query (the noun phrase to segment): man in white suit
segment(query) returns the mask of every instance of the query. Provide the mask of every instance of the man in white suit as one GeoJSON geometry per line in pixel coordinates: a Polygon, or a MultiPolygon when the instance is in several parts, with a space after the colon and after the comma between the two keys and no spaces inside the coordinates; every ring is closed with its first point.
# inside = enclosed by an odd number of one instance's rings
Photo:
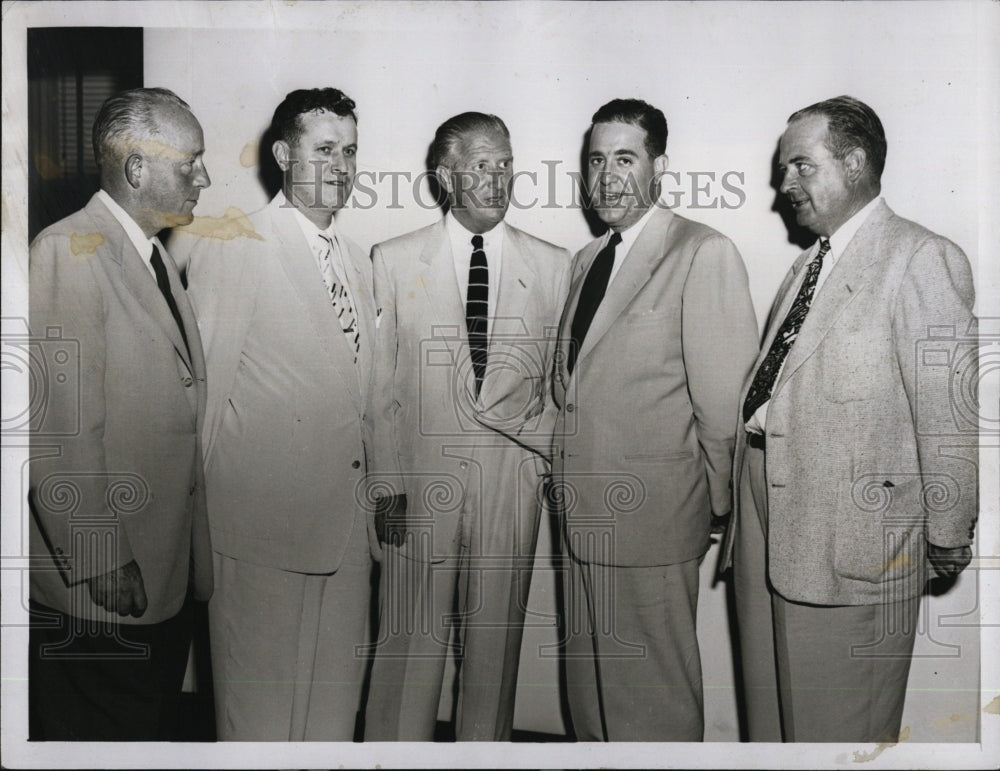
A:
{"type": "Polygon", "coordinates": [[[381,495],[385,550],[380,590],[380,622],[366,715],[366,740],[432,740],[449,641],[455,631],[459,663],[456,735],[459,740],[507,741],[511,734],[520,647],[552,428],[552,412],[546,410],[555,332],[565,293],[569,253],[504,223],[514,170],[508,129],[498,117],[465,112],[439,126],[431,150],[431,164],[451,207],[442,221],[374,247],[375,293],[379,309],[378,356],[373,406],[376,423],[374,495],[381,495]]]}
{"type": "Polygon", "coordinates": [[[29,684],[30,738],[37,740],[175,740],[181,688],[193,629],[190,599],[207,600],[212,592],[211,554],[206,516],[200,432],[205,412],[205,366],[198,329],[176,267],[156,235],[164,229],[191,222],[200,191],[211,184],[203,160],[203,130],[185,102],[164,88],[126,90],[103,103],[92,134],[101,187],[84,209],[42,231],[30,248],[30,327],[51,378],[42,391],[44,401],[32,413],[32,459],[29,486],[32,568],[29,684]]]}
{"type": "Polygon", "coordinates": [[[841,95],[793,113],[779,144],[780,191],[788,198],[798,222],[820,238],[795,261],[776,296],[760,356],[743,389],[735,471],[739,484],[735,522],[726,536],[725,554],[732,555],[750,734],[752,740],[894,742],[898,739],[919,603],[930,563],[941,575],[956,576],[969,561],[977,509],[976,443],[963,449],[950,385],[976,369],[973,278],[966,255],[950,241],[894,214],[878,195],[887,150],[883,126],[872,109],[854,98],[841,95]],[[961,342],[972,343],[970,356],[957,356],[961,342]]]}
{"type": "Polygon", "coordinates": [[[373,362],[374,310],[368,257],[335,227],[333,216],[349,199],[356,171],[357,130],[354,102],[335,88],[294,91],[276,108],[271,126],[272,152],[284,175],[282,190],[266,208],[250,217],[254,232],[229,240],[203,238],[191,252],[190,288],[204,338],[210,385],[205,447],[217,592],[209,610],[218,736],[230,740],[352,740],[366,663],[357,649],[368,640],[371,562],[365,509],[358,488],[366,472],[365,412],[373,362]]]}
{"type": "Polygon", "coordinates": [[[757,328],[743,262],[733,242],[715,230],[682,217],[658,202],[658,178],[667,168],[667,120],[661,111],[640,100],[618,98],[595,112],[588,142],[588,185],[594,212],[610,229],[575,255],[568,302],[561,321],[555,390],[558,452],[553,469],[553,497],[560,504],[569,569],[565,600],[568,700],[577,739],[592,741],[700,741],[703,736],[703,698],[696,621],[700,561],[708,548],[713,518],[726,518],[731,508],[730,476],[733,441],[731,426],[740,386],[757,350],[757,328]]]}

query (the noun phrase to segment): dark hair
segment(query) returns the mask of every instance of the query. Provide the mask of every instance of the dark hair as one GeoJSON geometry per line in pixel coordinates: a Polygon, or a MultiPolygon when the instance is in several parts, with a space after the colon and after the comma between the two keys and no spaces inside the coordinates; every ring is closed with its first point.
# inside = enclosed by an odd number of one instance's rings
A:
{"type": "Polygon", "coordinates": [[[644,146],[649,156],[655,158],[665,153],[668,135],[668,124],[663,112],[644,101],[636,99],[614,99],[597,110],[592,117],[592,124],[619,122],[629,124],[641,129],[645,132],[644,146]]]}
{"type": "Polygon", "coordinates": [[[443,164],[447,167],[459,150],[459,145],[465,135],[475,132],[499,132],[509,140],[510,134],[504,122],[495,115],[476,112],[465,112],[450,118],[438,127],[429,152],[428,159],[429,166],[432,170],[443,164]]]}
{"type": "Polygon", "coordinates": [[[837,97],[816,103],[795,112],[788,119],[788,123],[813,115],[826,116],[828,123],[828,148],[835,158],[842,160],[852,149],[859,147],[865,152],[868,166],[876,181],[880,180],[884,168],[887,149],[887,144],[882,123],[873,109],[859,100],[846,95],[837,97]]]}
{"type": "Polygon", "coordinates": [[[145,139],[157,135],[161,117],[154,114],[156,107],[172,106],[190,111],[190,106],[170,90],[162,88],[138,88],[120,92],[107,99],[100,108],[92,129],[92,140],[95,160],[99,166],[122,161],[145,139]]]}
{"type": "Polygon", "coordinates": [[[303,130],[299,116],[310,113],[326,111],[342,117],[351,117],[356,123],[355,102],[340,90],[332,88],[301,89],[290,92],[275,110],[269,131],[270,140],[282,140],[291,144],[297,141],[302,134],[303,130]]]}

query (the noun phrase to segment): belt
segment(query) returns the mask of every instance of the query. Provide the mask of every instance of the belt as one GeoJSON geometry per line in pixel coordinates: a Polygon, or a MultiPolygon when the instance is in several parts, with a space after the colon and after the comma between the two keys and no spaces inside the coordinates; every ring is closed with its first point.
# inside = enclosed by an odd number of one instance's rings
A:
{"type": "Polygon", "coordinates": [[[765,435],[761,433],[751,432],[747,431],[746,434],[746,444],[750,447],[764,451],[766,442],[765,435]]]}

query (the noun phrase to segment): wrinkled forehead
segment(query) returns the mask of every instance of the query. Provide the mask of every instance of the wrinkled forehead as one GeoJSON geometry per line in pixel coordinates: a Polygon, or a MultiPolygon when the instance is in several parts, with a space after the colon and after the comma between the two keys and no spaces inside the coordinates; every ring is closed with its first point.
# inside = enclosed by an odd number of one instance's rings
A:
{"type": "Polygon", "coordinates": [[[499,130],[476,130],[463,134],[458,144],[458,161],[467,163],[472,162],[477,158],[486,156],[497,157],[510,157],[512,153],[510,139],[499,130]]]}
{"type": "Polygon", "coordinates": [[[813,156],[828,151],[828,120],[825,116],[817,115],[810,115],[791,121],[787,126],[779,142],[780,156],[783,160],[801,155],[806,156],[813,156]]]}

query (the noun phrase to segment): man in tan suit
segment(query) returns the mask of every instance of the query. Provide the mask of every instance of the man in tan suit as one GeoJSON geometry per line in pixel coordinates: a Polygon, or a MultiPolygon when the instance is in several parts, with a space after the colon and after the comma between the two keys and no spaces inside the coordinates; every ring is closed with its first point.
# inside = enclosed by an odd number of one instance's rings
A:
{"type": "Polygon", "coordinates": [[[578,740],[700,741],[704,735],[700,661],[695,626],[700,561],[708,548],[712,516],[724,518],[731,509],[730,475],[733,441],[731,426],[740,386],[757,350],[757,328],[743,261],[729,238],[679,215],[657,202],[658,177],[667,169],[667,122],[662,112],[640,100],[614,100],[595,112],[588,145],[588,183],[593,209],[610,230],[581,250],[574,259],[571,289],[560,327],[555,396],[559,408],[556,437],[561,446],[553,466],[553,497],[561,505],[569,575],[566,598],[568,698],[578,740]]]}
{"type": "Polygon", "coordinates": [[[93,135],[101,187],[84,209],[42,231],[30,248],[30,327],[51,377],[43,392],[45,401],[32,414],[32,453],[29,490],[32,566],[29,685],[30,739],[40,740],[175,740],[180,692],[192,634],[191,598],[207,601],[212,591],[211,554],[206,516],[200,433],[205,411],[205,368],[198,328],[175,265],[156,235],[162,230],[191,222],[200,191],[209,185],[201,127],[186,103],[164,88],[126,90],[106,101],[96,118],[93,135]]]}
{"type": "Polygon", "coordinates": [[[206,461],[217,590],[209,611],[218,735],[226,740],[352,740],[366,665],[361,647],[368,639],[371,561],[363,496],[358,491],[366,470],[365,412],[372,367],[375,316],[369,258],[335,227],[333,216],[350,197],[356,169],[357,127],[353,101],[335,88],[292,91],[275,110],[271,128],[272,152],[284,175],[282,190],[266,208],[249,217],[253,232],[230,240],[205,238],[193,249],[189,274],[191,291],[205,343],[209,377],[206,461]]]}
{"type": "Polygon", "coordinates": [[[499,117],[465,112],[440,125],[431,148],[432,164],[451,208],[442,221],[374,247],[375,292],[379,309],[378,358],[373,411],[376,422],[374,496],[381,497],[380,515],[386,517],[380,596],[380,625],[366,713],[366,740],[432,740],[449,642],[454,630],[460,663],[456,731],[458,740],[510,740],[521,639],[538,528],[542,481],[548,470],[553,415],[545,409],[556,329],[566,290],[568,252],[505,224],[513,171],[509,132],[499,117]]]}
{"type": "Polygon", "coordinates": [[[887,145],[881,123],[871,107],[844,95],[793,113],[780,143],[781,192],[788,198],[798,222],[820,238],[795,261],[776,296],[761,353],[744,388],[734,475],[740,480],[737,513],[723,548],[733,561],[750,736],[753,740],[895,742],[898,738],[920,596],[931,564],[943,575],[955,576],[969,563],[977,505],[976,442],[961,442],[949,385],[976,371],[973,280],[967,258],[954,243],[894,214],[879,196],[887,145]],[[972,355],[958,356],[964,341],[972,355]]]}

